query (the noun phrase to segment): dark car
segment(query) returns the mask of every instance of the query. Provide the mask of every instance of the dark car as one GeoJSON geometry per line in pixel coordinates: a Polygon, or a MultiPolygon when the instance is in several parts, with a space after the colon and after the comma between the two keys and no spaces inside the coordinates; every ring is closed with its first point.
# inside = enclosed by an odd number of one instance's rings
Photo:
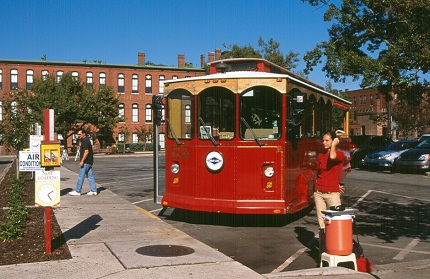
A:
{"type": "Polygon", "coordinates": [[[430,170],[430,139],[426,139],[418,144],[416,147],[409,150],[401,154],[395,161],[393,168],[394,171],[423,172],[430,170]]]}
{"type": "Polygon", "coordinates": [[[392,143],[392,140],[384,136],[369,136],[369,138],[362,143],[358,148],[352,151],[351,152],[351,167],[356,168],[356,167],[360,167],[365,156],[369,154],[377,151],[384,150],[388,145],[392,143]]]}
{"type": "Polygon", "coordinates": [[[360,147],[358,146],[360,146],[372,137],[375,137],[371,135],[350,135],[351,142],[350,145],[350,151],[351,153],[356,152],[354,151],[360,147]]]}
{"type": "Polygon", "coordinates": [[[410,149],[415,147],[419,144],[419,140],[399,140],[390,144],[386,149],[369,154],[363,159],[362,163],[362,167],[367,168],[373,168],[382,170],[386,169],[391,170],[394,162],[402,153],[410,149]]]}

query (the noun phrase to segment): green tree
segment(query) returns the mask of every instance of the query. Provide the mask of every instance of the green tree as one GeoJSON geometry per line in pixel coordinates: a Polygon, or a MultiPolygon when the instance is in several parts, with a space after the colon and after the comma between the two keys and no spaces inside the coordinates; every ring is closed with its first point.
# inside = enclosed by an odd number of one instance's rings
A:
{"type": "Polygon", "coordinates": [[[143,125],[138,128],[135,128],[139,141],[143,142],[143,151],[147,150],[146,149],[146,144],[149,138],[150,139],[152,136],[152,128],[147,129],[146,126],[143,125]]]}
{"type": "MultiPolygon", "coordinates": [[[[96,132],[103,135],[113,130],[117,122],[118,105],[119,101],[112,88],[108,87],[103,87],[96,91],[88,84],[81,84],[80,79],[72,76],[71,73],[65,73],[58,82],[52,75],[36,80],[32,88],[34,94],[30,95],[28,103],[36,122],[43,122],[44,119],[43,112],[45,108],[54,109],[55,114],[54,121],[55,131],[63,136],[66,144],[69,137],[80,129],[88,129],[89,125],[97,128],[96,132]]],[[[92,131],[85,131],[88,133],[92,131]]]]}
{"type": "Polygon", "coordinates": [[[17,156],[19,151],[29,147],[29,137],[32,133],[31,129],[34,122],[31,112],[28,108],[28,98],[29,94],[27,90],[23,90],[13,91],[7,94],[2,97],[2,105],[4,112],[2,121],[0,121],[0,127],[1,141],[8,152],[15,152],[17,156]]]}
{"type": "MultiPolygon", "coordinates": [[[[348,77],[360,82],[362,88],[376,88],[390,102],[393,96],[397,96],[397,108],[401,110],[403,105],[405,111],[409,110],[408,106],[415,105],[418,110],[420,105],[429,95],[425,94],[429,87],[428,75],[430,68],[430,22],[428,18],[430,11],[430,0],[382,0],[366,1],[362,0],[350,1],[340,1],[336,4],[327,0],[301,0],[315,6],[323,6],[327,7],[324,17],[325,21],[334,23],[328,30],[329,39],[320,43],[312,50],[306,53],[304,57],[306,64],[305,73],[312,71],[317,64],[321,64],[327,76],[337,82],[345,82],[348,77]],[[415,102],[410,101],[415,98],[415,102]]],[[[386,114],[386,123],[390,124],[390,114],[386,114]]],[[[412,118],[398,113],[396,117],[403,117],[412,118]]],[[[423,119],[426,117],[418,117],[415,119],[423,119]]],[[[396,119],[399,123],[404,120],[396,119]]]]}
{"type": "Polygon", "coordinates": [[[430,0],[394,0],[388,1],[384,0],[366,1],[341,1],[339,5],[327,0],[301,0],[314,6],[325,5],[327,10],[324,16],[325,21],[334,22],[328,31],[329,39],[320,43],[312,50],[306,53],[304,59],[307,65],[306,70],[311,71],[317,64],[322,63],[327,76],[337,82],[344,82],[348,76],[356,81],[361,79],[361,87],[385,87],[390,91],[398,86],[402,86],[417,82],[427,82],[423,75],[428,73],[430,65],[430,24],[427,18],[430,13],[430,0]]]}
{"type": "Polygon", "coordinates": [[[223,47],[227,49],[221,53],[221,59],[236,58],[263,58],[282,67],[289,68],[297,68],[298,56],[300,54],[290,51],[285,57],[281,52],[279,48],[280,44],[271,38],[267,43],[266,43],[261,36],[258,41],[258,45],[261,49],[256,49],[249,44],[242,47],[236,44],[230,45],[223,43],[223,47]]]}

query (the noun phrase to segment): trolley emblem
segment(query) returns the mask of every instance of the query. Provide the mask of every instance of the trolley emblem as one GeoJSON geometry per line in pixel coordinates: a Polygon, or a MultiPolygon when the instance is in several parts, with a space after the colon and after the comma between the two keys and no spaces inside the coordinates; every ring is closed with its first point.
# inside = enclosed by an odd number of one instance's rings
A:
{"type": "Polygon", "coordinates": [[[206,157],[206,167],[212,172],[219,172],[222,168],[224,164],[223,156],[219,152],[215,151],[211,151],[206,157]]]}

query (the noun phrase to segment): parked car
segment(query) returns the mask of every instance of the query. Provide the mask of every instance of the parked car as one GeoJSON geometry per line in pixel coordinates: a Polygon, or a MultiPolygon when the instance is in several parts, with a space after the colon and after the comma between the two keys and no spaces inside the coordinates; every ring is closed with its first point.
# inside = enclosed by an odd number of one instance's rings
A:
{"type": "Polygon", "coordinates": [[[356,149],[358,149],[362,144],[368,140],[370,140],[368,139],[375,136],[369,135],[350,135],[351,142],[350,143],[350,153],[354,153],[356,149]]]}
{"type": "Polygon", "coordinates": [[[420,136],[418,140],[418,141],[422,142],[421,141],[427,140],[425,139],[430,139],[430,134],[424,134],[420,136]]]}
{"type": "Polygon", "coordinates": [[[416,147],[402,153],[395,161],[393,166],[393,170],[396,171],[420,172],[429,171],[430,169],[430,138],[420,142],[416,147]]]}
{"type": "Polygon", "coordinates": [[[356,167],[360,167],[363,159],[368,154],[385,149],[388,145],[392,143],[392,140],[384,136],[369,136],[369,138],[362,143],[358,148],[351,152],[351,167],[355,168],[356,167]]]}
{"type": "Polygon", "coordinates": [[[391,170],[395,159],[401,154],[406,151],[417,146],[420,142],[417,140],[400,140],[393,142],[384,149],[384,150],[368,154],[362,161],[362,167],[367,168],[386,169],[391,170]]]}

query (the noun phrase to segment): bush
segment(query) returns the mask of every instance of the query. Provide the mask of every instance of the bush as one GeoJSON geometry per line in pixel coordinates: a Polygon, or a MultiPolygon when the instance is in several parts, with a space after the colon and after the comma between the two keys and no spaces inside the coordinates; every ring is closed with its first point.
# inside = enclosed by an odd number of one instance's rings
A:
{"type": "MultiPolygon", "coordinates": [[[[148,143],[144,144],[145,143],[125,143],[126,153],[131,152],[151,151],[153,151],[153,145],[152,143],[148,143]]],[[[117,153],[124,153],[124,143],[118,143],[117,146],[117,153]]]]}
{"type": "Polygon", "coordinates": [[[0,240],[8,240],[22,236],[22,229],[26,220],[28,216],[28,211],[27,207],[23,204],[22,197],[24,193],[24,179],[21,175],[18,179],[15,176],[12,181],[12,188],[9,196],[9,200],[8,204],[10,208],[7,213],[5,217],[6,221],[0,225],[1,230],[0,233],[0,240]]]}

